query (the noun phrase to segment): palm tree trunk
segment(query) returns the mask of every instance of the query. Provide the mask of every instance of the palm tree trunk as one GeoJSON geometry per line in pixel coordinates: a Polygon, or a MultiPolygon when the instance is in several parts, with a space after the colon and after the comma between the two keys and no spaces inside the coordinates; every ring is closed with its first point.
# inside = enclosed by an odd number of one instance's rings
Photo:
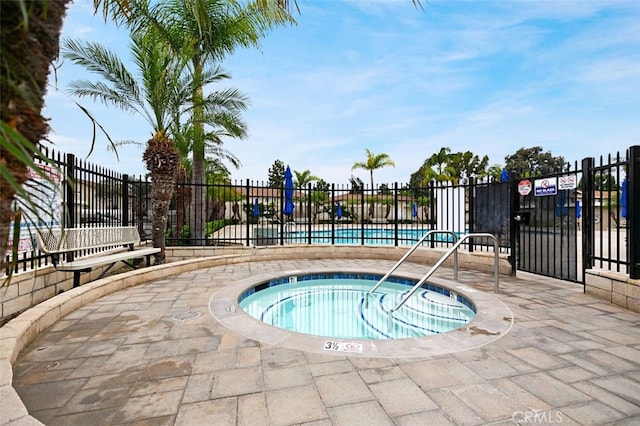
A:
{"type": "MultiPolygon", "coordinates": [[[[205,154],[204,125],[202,121],[203,113],[202,102],[203,104],[203,89],[200,84],[195,86],[193,91],[194,105],[194,134],[193,147],[192,170],[193,195],[191,202],[190,223],[191,237],[197,241],[203,241],[203,224],[205,216],[204,180],[205,174],[205,154]]],[[[203,66],[196,54],[194,61],[194,81],[199,82],[202,76],[203,66]]]]}
{"type": "MultiPolygon", "coordinates": [[[[0,162],[20,186],[27,180],[27,169],[25,163],[8,152],[5,147],[10,144],[16,147],[23,147],[30,158],[34,154],[32,150],[25,147],[25,140],[37,148],[49,129],[45,119],[41,115],[50,65],[58,55],[59,39],[67,4],[71,0],[47,1],[32,1],[2,0],[0,4],[0,55],[1,66],[0,73],[0,120],[25,139],[15,139],[3,133],[0,137],[4,139],[0,145],[0,162]],[[27,8],[28,22],[22,14],[21,4],[27,8]]],[[[15,190],[4,178],[0,178],[0,270],[4,270],[4,262],[10,230],[10,221],[13,215],[13,201],[16,194],[15,190]]]]}
{"type": "Polygon", "coordinates": [[[162,250],[155,256],[155,264],[165,263],[166,259],[165,250],[165,237],[167,222],[167,215],[169,207],[176,181],[177,172],[179,164],[179,154],[175,147],[174,143],[170,139],[162,137],[154,137],[148,141],[147,148],[144,153],[143,158],[151,175],[152,185],[151,189],[152,219],[152,239],[154,247],[158,247],[162,250]]]}
{"type": "Polygon", "coordinates": [[[187,176],[184,167],[180,167],[178,173],[177,181],[181,184],[176,188],[176,226],[173,237],[177,238],[180,234],[185,224],[185,212],[187,203],[190,203],[189,189],[191,185],[186,185],[187,176]]]}

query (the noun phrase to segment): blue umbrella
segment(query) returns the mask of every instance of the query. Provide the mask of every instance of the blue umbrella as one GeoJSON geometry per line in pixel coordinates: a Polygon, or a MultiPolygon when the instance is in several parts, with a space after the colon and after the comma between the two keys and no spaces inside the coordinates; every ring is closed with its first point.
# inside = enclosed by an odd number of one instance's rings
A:
{"type": "Polygon", "coordinates": [[[339,202],[338,201],[337,207],[336,214],[339,220],[342,216],[343,215],[341,203],[339,202]]]}
{"type": "Polygon", "coordinates": [[[627,198],[628,186],[627,179],[626,176],[622,184],[622,192],[621,199],[622,209],[621,213],[622,217],[627,217],[627,198]]]}
{"type": "Polygon", "coordinates": [[[260,215],[260,211],[259,207],[258,198],[256,197],[254,201],[253,211],[253,215],[256,217],[259,217],[260,215]]]}
{"type": "Polygon", "coordinates": [[[285,177],[284,188],[285,200],[285,204],[283,209],[283,213],[289,216],[293,215],[295,207],[293,201],[294,190],[293,177],[289,166],[287,166],[284,176],[285,177]]]}
{"type": "Polygon", "coordinates": [[[418,212],[416,203],[413,203],[412,210],[412,215],[415,219],[418,215],[418,212]]]}

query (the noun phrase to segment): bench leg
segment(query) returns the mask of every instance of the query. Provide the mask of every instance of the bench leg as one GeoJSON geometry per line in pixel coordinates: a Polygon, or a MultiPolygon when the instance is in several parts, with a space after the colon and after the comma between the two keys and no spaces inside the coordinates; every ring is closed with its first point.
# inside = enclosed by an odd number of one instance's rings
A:
{"type": "Polygon", "coordinates": [[[73,283],[73,287],[79,287],[80,285],[80,275],[81,271],[74,271],[73,283]]]}

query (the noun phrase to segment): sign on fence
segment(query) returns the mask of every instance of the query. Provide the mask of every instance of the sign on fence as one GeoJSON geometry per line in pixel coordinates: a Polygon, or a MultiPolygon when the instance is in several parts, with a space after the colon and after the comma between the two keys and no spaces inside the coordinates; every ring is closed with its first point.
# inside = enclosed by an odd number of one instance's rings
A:
{"type": "MultiPolygon", "coordinates": [[[[38,166],[51,181],[46,180],[37,172],[29,167],[28,172],[29,179],[25,185],[25,190],[33,198],[35,211],[27,215],[22,216],[20,224],[20,237],[18,245],[18,254],[32,251],[34,247],[32,241],[36,227],[59,227],[61,223],[61,212],[62,200],[61,181],[62,179],[60,171],[54,167],[49,165],[39,164],[38,166]]],[[[14,222],[13,217],[9,228],[13,230],[14,222]]],[[[13,243],[12,238],[8,242],[8,247],[12,247],[13,243]]]]}
{"type": "Polygon", "coordinates": [[[538,179],[534,181],[534,186],[535,196],[545,196],[556,195],[558,187],[557,184],[557,177],[548,177],[550,178],[538,179]]]}
{"type": "Polygon", "coordinates": [[[518,191],[520,195],[524,196],[529,195],[532,189],[532,185],[531,183],[528,179],[524,179],[518,183],[518,191]]]}
{"type": "Polygon", "coordinates": [[[558,182],[559,182],[558,188],[559,190],[563,190],[576,189],[577,187],[577,179],[576,175],[570,175],[566,176],[562,176],[558,178],[558,182]]]}

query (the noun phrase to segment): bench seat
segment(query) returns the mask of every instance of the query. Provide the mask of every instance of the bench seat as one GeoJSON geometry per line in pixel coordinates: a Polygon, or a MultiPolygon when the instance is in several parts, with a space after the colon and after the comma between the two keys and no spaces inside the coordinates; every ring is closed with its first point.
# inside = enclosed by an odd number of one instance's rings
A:
{"type": "Polygon", "coordinates": [[[159,252],[159,248],[148,247],[150,248],[135,249],[137,250],[120,252],[106,255],[99,255],[96,257],[85,257],[69,262],[60,263],[56,265],[56,269],[62,271],[89,271],[94,268],[117,262],[122,261],[149,256],[159,252]]]}
{"type": "Polygon", "coordinates": [[[36,233],[38,248],[44,253],[51,255],[54,267],[61,271],[70,271],[74,273],[73,283],[74,287],[80,286],[80,273],[89,272],[96,268],[108,265],[100,276],[104,276],[116,263],[121,261],[132,267],[137,268],[131,260],[135,259],[146,258],[146,266],[150,265],[150,256],[161,251],[159,248],[140,246],[140,237],[136,227],[103,227],[96,228],[38,229],[36,233]],[[73,256],[78,252],[101,249],[105,251],[74,259],[73,256]],[[71,260],[60,262],[60,256],[63,252],[71,255],[71,260]],[[127,247],[127,251],[112,252],[120,247],[127,247]]]}

